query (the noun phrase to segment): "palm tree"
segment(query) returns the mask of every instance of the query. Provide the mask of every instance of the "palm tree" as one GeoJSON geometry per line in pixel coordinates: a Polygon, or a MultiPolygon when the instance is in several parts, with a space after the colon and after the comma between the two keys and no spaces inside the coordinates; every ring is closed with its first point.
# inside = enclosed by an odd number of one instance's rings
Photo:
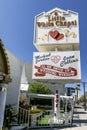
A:
{"type": "Polygon", "coordinates": [[[80,88],[80,84],[77,84],[76,88],[75,88],[77,95],[77,101],[80,95],[79,94],[80,88]]]}

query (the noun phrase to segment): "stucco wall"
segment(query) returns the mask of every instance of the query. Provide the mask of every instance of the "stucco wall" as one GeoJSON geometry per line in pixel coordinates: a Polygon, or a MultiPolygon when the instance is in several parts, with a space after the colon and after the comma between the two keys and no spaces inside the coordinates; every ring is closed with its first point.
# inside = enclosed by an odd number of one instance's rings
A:
{"type": "Polygon", "coordinates": [[[19,59],[13,54],[7,50],[8,58],[9,58],[10,66],[11,74],[12,82],[8,84],[8,89],[7,93],[6,104],[17,105],[18,105],[19,101],[20,91],[21,78],[23,66],[25,63],[25,74],[27,78],[28,82],[28,83],[32,82],[32,64],[28,63],[29,62],[24,62],[19,59]]]}
{"type": "Polygon", "coordinates": [[[13,55],[11,52],[7,51],[8,56],[10,64],[11,75],[12,81],[12,82],[8,84],[8,88],[7,95],[6,104],[18,105],[19,94],[20,90],[20,84],[21,74],[22,70],[23,62],[13,55]]]}

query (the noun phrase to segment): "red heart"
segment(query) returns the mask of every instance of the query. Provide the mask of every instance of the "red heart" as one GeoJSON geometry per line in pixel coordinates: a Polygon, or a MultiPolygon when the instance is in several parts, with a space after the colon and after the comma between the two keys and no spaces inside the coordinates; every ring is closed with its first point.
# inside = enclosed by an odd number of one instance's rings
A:
{"type": "Polygon", "coordinates": [[[56,38],[56,40],[59,40],[63,38],[64,36],[64,34],[59,34],[56,38]]]}
{"type": "Polygon", "coordinates": [[[53,61],[55,64],[59,62],[61,58],[60,56],[51,56],[52,63],[53,61]]]}
{"type": "Polygon", "coordinates": [[[56,39],[57,36],[58,38],[59,33],[56,29],[55,31],[50,31],[49,34],[52,38],[56,39]]]}

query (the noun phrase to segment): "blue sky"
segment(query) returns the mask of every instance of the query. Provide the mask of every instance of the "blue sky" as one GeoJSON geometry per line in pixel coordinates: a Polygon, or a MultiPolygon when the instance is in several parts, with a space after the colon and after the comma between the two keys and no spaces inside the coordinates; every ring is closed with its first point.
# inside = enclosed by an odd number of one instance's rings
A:
{"type": "Polygon", "coordinates": [[[33,52],[36,51],[37,51],[34,46],[33,43],[34,25],[34,16],[44,11],[46,11],[46,12],[56,7],[66,10],[68,10],[68,9],[79,13],[79,19],[80,37],[80,42],[81,60],[81,65],[82,77],[82,81],[87,82],[87,12],[87,1],[85,0],[84,1],[80,0],[0,0],[0,37],[2,40],[6,48],[10,51],[21,60],[26,61],[32,63],[33,52]]]}

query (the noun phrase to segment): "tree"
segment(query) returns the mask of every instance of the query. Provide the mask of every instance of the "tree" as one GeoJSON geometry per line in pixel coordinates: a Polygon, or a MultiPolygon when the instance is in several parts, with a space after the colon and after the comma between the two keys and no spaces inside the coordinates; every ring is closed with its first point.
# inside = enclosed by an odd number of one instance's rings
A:
{"type": "MultiPolygon", "coordinates": [[[[30,86],[30,93],[44,94],[52,94],[52,92],[48,87],[47,85],[35,82],[33,83],[31,83],[30,86]]],[[[45,104],[51,105],[52,103],[53,102],[49,99],[45,99],[35,98],[31,98],[30,102],[32,103],[30,104],[36,104],[43,105],[47,105],[45,104]]]]}
{"type": "Polygon", "coordinates": [[[30,86],[30,92],[32,93],[45,94],[51,94],[53,92],[47,87],[49,86],[39,83],[38,83],[34,82],[36,83],[31,83],[30,86]]]}
{"type": "Polygon", "coordinates": [[[76,88],[75,89],[77,92],[77,101],[79,97],[78,98],[78,93],[80,90],[80,84],[77,84],[76,88]]]}

